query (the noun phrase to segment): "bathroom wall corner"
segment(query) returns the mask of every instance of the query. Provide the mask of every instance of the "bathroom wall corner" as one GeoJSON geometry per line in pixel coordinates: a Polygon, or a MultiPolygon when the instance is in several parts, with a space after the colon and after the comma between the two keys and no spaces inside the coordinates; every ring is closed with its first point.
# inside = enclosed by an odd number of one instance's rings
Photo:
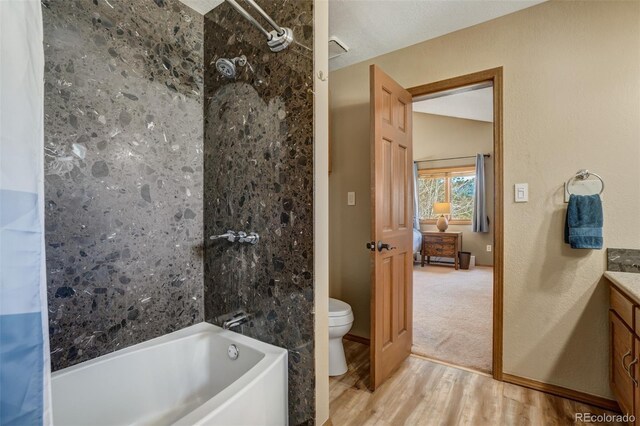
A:
{"type": "Polygon", "coordinates": [[[328,72],[328,45],[329,29],[328,0],[314,0],[314,166],[314,265],[315,363],[316,387],[315,391],[316,407],[316,425],[324,425],[329,419],[329,404],[328,317],[329,281],[329,142],[329,95],[327,78],[328,72]]]}

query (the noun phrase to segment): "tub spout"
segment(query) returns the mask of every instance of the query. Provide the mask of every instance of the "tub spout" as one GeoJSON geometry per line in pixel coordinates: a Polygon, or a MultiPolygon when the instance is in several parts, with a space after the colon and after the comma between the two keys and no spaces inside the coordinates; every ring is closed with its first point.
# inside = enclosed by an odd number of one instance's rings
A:
{"type": "Polygon", "coordinates": [[[226,330],[242,325],[250,321],[250,315],[243,312],[239,312],[222,323],[222,328],[226,330]]]}

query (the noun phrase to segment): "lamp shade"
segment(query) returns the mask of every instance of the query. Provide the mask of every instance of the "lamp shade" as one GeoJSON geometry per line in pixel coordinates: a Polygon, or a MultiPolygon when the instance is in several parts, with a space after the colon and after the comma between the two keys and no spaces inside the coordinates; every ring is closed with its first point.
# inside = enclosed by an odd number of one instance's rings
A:
{"type": "Polygon", "coordinates": [[[450,214],[451,212],[451,204],[449,203],[441,203],[435,202],[433,208],[433,212],[437,214],[450,214]]]}

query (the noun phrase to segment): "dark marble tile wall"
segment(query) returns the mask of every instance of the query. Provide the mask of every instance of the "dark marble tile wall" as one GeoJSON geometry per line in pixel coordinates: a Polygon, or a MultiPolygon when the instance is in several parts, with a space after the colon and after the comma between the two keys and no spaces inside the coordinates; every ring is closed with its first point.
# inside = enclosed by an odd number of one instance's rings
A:
{"type": "Polygon", "coordinates": [[[640,249],[627,249],[607,248],[607,270],[612,271],[640,273],[640,249]]]}
{"type": "Polygon", "coordinates": [[[52,369],[63,368],[198,322],[203,320],[202,198],[203,194],[203,17],[174,0],[43,1],[45,68],[46,247],[52,369]]]}
{"type": "Polygon", "coordinates": [[[269,52],[264,36],[225,3],[207,15],[205,21],[205,64],[214,64],[218,58],[232,58],[245,55],[250,65],[239,68],[236,80],[222,78],[213,65],[207,68],[205,74],[204,219],[205,237],[231,230],[259,233],[261,240],[256,246],[235,244],[220,240],[207,243],[205,250],[205,319],[215,323],[218,316],[241,308],[255,315],[251,324],[243,330],[244,334],[289,350],[289,391],[290,425],[313,424],[315,413],[314,393],[313,204],[313,59],[312,55],[313,19],[312,0],[260,0],[260,5],[281,25],[291,27],[299,43],[280,53],[269,52]]]}

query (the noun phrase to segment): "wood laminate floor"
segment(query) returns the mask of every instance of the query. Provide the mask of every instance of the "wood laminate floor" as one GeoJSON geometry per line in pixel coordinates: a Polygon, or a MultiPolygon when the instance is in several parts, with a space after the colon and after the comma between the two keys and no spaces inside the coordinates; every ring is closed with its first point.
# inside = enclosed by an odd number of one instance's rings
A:
{"type": "MultiPolygon", "coordinates": [[[[441,426],[458,425],[488,426],[509,425],[566,425],[583,424],[574,420],[575,413],[616,414],[594,407],[518,386],[497,381],[490,376],[471,372],[437,363],[415,356],[410,356],[393,376],[373,393],[367,389],[369,370],[369,346],[345,340],[345,350],[349,367],[348,374],[330,379],[330,419],[328,424],[333,426],[366,425],[386,426],[409,425],[441,426]]],[[[618,423],[597,423],[602,424],[622,424],[618,423]]]]}

